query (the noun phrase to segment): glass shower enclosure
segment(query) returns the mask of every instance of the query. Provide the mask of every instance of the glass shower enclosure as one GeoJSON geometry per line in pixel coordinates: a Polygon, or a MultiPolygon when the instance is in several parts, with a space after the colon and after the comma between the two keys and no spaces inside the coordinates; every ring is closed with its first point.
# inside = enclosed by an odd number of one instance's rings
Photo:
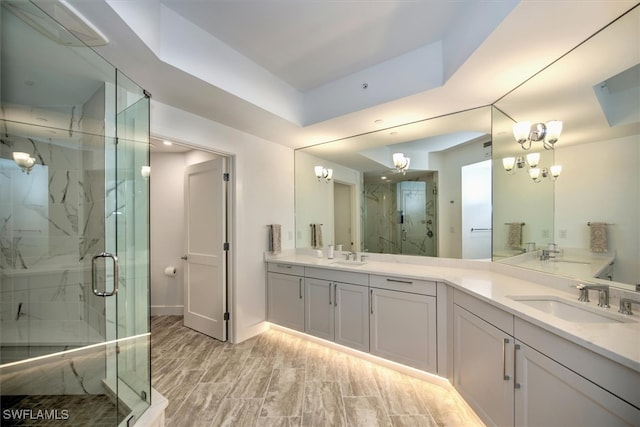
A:
{"type": "Polygon", "coordinates": [[[149,298],[149,185],[147,167],[149,163],[149,97],[144,91],[31,2],[1,0],[0,171],[0,404],[0,425],[14,425],[133,425],[151,404],[149,298]]]}

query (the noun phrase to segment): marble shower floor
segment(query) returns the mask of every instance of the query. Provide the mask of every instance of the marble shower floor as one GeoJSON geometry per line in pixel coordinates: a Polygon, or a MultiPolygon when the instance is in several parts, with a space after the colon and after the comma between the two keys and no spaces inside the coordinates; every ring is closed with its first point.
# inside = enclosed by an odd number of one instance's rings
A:
{"type": "Polygon", "coordinates": [[[457,394],[443,387],[419,380],[361,359],[279,331],[271,330],[237,345],[220,342],[182,326],[182,316],[153,316],[151,325],[152,385],[170,401],[166,412],[167,426],[302,426],[445,426],[466,427],[481,426],[457,394]]]}

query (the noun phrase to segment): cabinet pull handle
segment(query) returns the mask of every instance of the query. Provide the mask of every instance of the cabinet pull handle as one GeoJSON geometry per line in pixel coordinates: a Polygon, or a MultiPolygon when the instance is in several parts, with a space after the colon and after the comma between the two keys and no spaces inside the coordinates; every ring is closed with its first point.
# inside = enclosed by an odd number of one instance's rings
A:
{"type": "Polygon", "coordinates": [[[277,264],[278,269],[279,268],[292,269],[292,266],[290,265],[277,264]]]}
{"type": "Polygon", "coordinates": [[[507,381],[510,380],[510,376],[506,374],[506,346],[509,342],[509,338],[504,338],[503,341],[503,352],[502,356],[503,370],[503,380],[507,381]]]}
{"type": "Polygon", "coordinates": [[[332,285],[330,282],[329,287],[329,304],[330,306],[333,305],[331,293],[332,289],[332,285]]]}
{"type": "Polygon", "coordinates": [[[372,316],[374,314],[373,305],[373,289],[371,289],[370,292],[370,301],[369,299],[370,307],[370,312],[372,316]]]}
{"type": "Polygon", "coordinates": [[[338,307],[337,306],[337,284],[334,283],[334,306],[338,307]]]}
{"type": "Polygon", "coordinates": [[[399,283],[408,284],[413,284],[413,282],[411,281],[407,281],[403,280],[393,279],[387,278],[386,281],[389,282],[399,283]]]}
{"type": "Polygon", "coordinates": [[[516,370],[517,357],[515,357],[515,351],[517,351],[521,349],[521,347],[519,344],[515,344],[514,359],[514,389],[519,389],[521,388],[521,384],[517,382],[517,368],[516,370]]]}
{"type": "Polygon", "coordinates": [[[299,298],[302,299],[303,297],[302,288],[302,284],[303,280],[301,277],[299,280],[299,298]]]}

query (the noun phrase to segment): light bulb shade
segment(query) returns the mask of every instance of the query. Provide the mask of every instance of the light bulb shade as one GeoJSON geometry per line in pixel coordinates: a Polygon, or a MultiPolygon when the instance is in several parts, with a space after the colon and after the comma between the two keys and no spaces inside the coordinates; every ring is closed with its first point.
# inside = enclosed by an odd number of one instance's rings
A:
{"type": "Polygon", "coordinates": [[[513,125],[513,133],[515,138],[518,143],[522,144],[527,141],[530,133],[531,122],[527,121],[518,122],[513,125]]]}
{"type": "Polygon", "coordinates": [[[142,177],[147,178],[150,176],[151,170],[150,166],[144,165],[141,168],[141,173],[142,177]]]}
{"type": "Polygon", "coordinates": [[[392,157],[393,159],[393,163],[395,168],[402,171],[409,169],[410,159],[411,158],[405,157],[403,153],[394,153],[392,157]]]}
{"type": "Polygon", "coordinates": [[[546,127],[545,142],[551,144],[555,144],[558,140],[562,131],[563,125],[562,121],[557,120],[553,120],[546,123],[546,127]]]}
{"type": "Polygon", "coordinates": [[[324,179],[329,180],[331,180],[333,175],[333,170],[331,169],[326,169],[326,178],[324,179]]]}
{"type": "Polygon", "coordinates": [[[530,167],[535,168],[538,166],[540,159],[540,153],[530,153],[526,155],[527,163],[528,163],[530,167]]]}
{"type": "Polygon", "coordinates": [[[319,181],[323,181],[327,182],[332,179],[333,171],[332,169],[327,169],[322,166],[315,166],[314,168],[314,172],[316,177],[319,181]]]}
{"type": "Polygon", "coordinates": [[[534,182],[535,180],[539,179],[541,172],[542,171],[538,168],[532,168],[530,169],[529,170],[529,174],[532,180],[533,178],[534,182]]]}
{"type": "Polygon", "coordinates": [[[23,152],[13,152],[13,158],[17,165],[24,169],[30,169],[35,165],[36,159],[32,157],[27,153],[23,152]]]}
{"type": "Polygon", "coordinates": [[[550,172],[553,178],[557,178],[561,173],[562,169],[562,166],[560,165],[554,165],[550,167],[550,172]]]}
{"type": "Polygon", "coordinates": [[[516,158],[514,157],[507,157],[502,159],[504,169],[508,172],[514,169],[516,158]]]}

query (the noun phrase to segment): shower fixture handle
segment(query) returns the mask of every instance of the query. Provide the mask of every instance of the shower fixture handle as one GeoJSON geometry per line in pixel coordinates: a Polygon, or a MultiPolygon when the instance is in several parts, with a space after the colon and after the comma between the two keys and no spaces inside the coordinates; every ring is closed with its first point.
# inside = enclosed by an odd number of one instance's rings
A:
{"type": "Polygon", "coordinates": [[[108,253],[104,252],[96,255],[92,258],[92,266],[91,270],[92,282],[92,290],[95,295],[101,297],[109,297],[115,295],[118,291],[118,259],[115,255],[108,253]],[[110,293],[105,290],[105,292],[98,291],[97,286],[96,275],[96,263],[99,258],[111,258],[113,261],[113,288],[110,293]]]}

